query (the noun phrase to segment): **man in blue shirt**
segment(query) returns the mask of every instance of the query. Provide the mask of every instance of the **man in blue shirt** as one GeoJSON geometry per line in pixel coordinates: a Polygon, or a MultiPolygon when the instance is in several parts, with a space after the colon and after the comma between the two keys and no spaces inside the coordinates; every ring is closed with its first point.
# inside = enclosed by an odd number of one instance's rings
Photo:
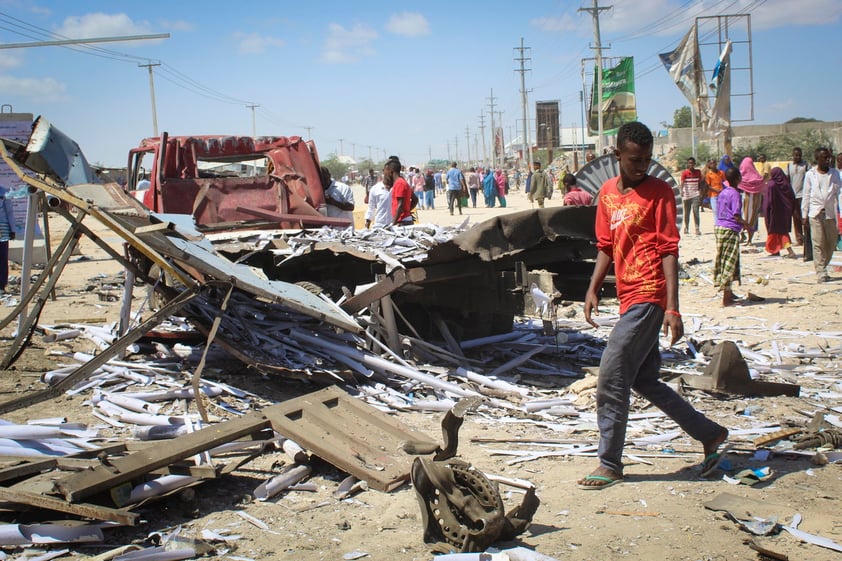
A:
{"type": "Polygon", "coordinates": [[[448,207],[450,214],[454,215],[454,200],[458,205],[458,209],[460,216],[462,212],[461,194],[464,188],[466,191],[464,174],[457,168],[457,164],[454,160],[446,175],[447,183],[447,189],[446,191],[448,207]]]}

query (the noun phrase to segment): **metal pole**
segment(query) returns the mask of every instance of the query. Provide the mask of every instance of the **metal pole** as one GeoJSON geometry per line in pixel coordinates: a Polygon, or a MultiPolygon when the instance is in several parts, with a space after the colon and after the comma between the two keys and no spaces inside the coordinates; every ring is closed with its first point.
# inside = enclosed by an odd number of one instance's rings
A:
{"type": "Polygon", "coordinates": [[[246,107],[250,109],[251,109],[252,117],[252,137],[256,138],[256,126],[255,109],[260,106],[258,105],[247,105],[246,107]]]}
{"type": "Polygon", "coordinates": [[[154,86],[153,69],[152,71],[153,66],[160,66],[162,63],[150,63],[146,64],[140,64],[139,67],[146,67],[148,70],[150,90],[153,127],[153,136],[158,137],[158,131],[155,90],[154,86]]]}
{"type": "Polygon", "coordinates": [[[163,34],[154,34],[130,36],[101,37],[93,38],[70,39],[47,41],[41,41],[29,43],[17,43],[0,45],[0,49],[28,48],[32,47],[53,46],[59,46],[94,43],[113,42],[122,42],[140,40],[166,39],[171,36],[168,32],[163,34]]]}
{"type": "MultiPolygon", "coordinates": [[[[586,134],[585,121],[584,88],[580,93],[581,109],[582,113],[581,117],[582,139],[582,165],[585,165],[586,161],[586,134]]],[[[583,77],[584,75],[584,65],[583,67],[583,77]]]]}
{"type": "Polygon", "coordinates": [[[496,134],[494,118],[494,102],[493,89],[492,87],[490,98],[490,106],[491,122],[490,126],[491,132],[491,165],[492,169],[496,168],[496,134]]]}

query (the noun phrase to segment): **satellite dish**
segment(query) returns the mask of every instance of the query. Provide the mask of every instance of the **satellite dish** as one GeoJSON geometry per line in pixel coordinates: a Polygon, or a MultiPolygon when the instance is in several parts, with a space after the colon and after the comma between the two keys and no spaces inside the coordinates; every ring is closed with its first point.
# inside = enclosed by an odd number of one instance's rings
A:
{"type": "MultiPolygon", "coordinates": [[[[619,175],[620,171],[618,161],[613,153],[609,153],[589,162],[576,173],[577,186],[591,194],[594,198],[594,204],[596,204],[597,196],[604,182],[619,175]]],[[[668,170],[653,159],[646,173],[668,183],[672,189],[676,198],[677,220],[678,224],[682,224],[683,208],[679,185],[668,170]]]]}

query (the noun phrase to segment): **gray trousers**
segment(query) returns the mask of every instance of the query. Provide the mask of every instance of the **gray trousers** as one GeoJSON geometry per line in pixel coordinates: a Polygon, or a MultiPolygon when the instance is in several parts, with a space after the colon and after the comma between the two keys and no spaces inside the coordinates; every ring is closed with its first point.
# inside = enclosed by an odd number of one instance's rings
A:
{"type": "Polygon", "coordinates": [[[827,219],[823,210],[818,216],[810,218],[809,223],[811,233],[814,261],[814,266],[817,277],[820,278],[827,275],[827,267],[833,255],[838,240],[837,223],[834,218],[827,219]]]}
{"type": "Polygon", "coordinates": [[[624,445],[630,404],[630,395],[632,388],[659,408],[693,438],[704,443],[715,440],[725,429],[696,410],[669,386],[660,380],[661,355],[658,347],[659,335],[663,322],[664,312],[657,304],[639,304],[631,307],[621,317],[610,334],[606,348],[601,358],[597,390],[597,419],[600,435],[598,454],[602,466],[618,474],[623,472],[622,454],[624,445]]]}

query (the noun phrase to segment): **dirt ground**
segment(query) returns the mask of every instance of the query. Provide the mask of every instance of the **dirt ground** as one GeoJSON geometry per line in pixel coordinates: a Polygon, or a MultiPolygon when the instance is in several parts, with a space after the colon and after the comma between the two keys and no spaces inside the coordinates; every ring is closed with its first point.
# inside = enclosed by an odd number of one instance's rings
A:
{"type": "MultiPolygon", "coordinates": [[[[687,395],[696,407],[731,429],[735,449],[728,456],[732,473],[744,467],[770,466],[774,476],[756,486],[732,485],[717,477],[700,478],[701,449],[685,435],[656,450],[629,446],[625,483],[600,491],[581,491],[574,483],[597,465],[594,456],[545,457],[518,463],[495,450],[548,449],[548,445],[528,445],[514,440],[566,440],[596,444],[593,422],[582,421],[570,432],[526,419],[499,419],[481,414],[469,414],[461,431],[460,457],[488,473],[529,480],[536,485],[541,504],[528,531],[515,542],[499,544],[502,548],[521,545],[558,559],[739,560],[759,558],[746,544],[753,537],[724,515],[703,506],[723,492],[761,503],[786,524],[797,511],[804,517],[799,529],[842,543],[842,518],[839,507],[842,474],[839,464],[814,465],[809,457],[782,453],[761,461],[753,457],[754,444],[737,430],[776,425],[804,426],[815,412],[842,405],[839,377],[842,272],[833,272],[834,282],[816,285],[811,264],[797,260],[765,255],[763,228],[742,256],[743,284],[735,288],[738,295],[752,293],[765,299],[723,309],[710,283],[714,246],[711,212],[702,213],[702,235],[682,239],[680,262],[687,274],[680,283],[681,308],[688,336],[698,340],[734,340],[754,349],[793,345],[822,350],[830,357],[818,362],[831,382],[825,392],[802,392],[801,397],[751,398],[693,391],[687,395]],[[501,440],[493,443],[471,441],[479,438],[501,440]]],[[[361,558],[387,561],[432,559],[432,554],[422,540],[421,513],[414,491],[408,484],[390,493],[366,491],[347,501],[332,500],[330,495],[343,475],[327,464],[317,464],[312,478],[316,492],[287,492],[274,501],[252,501],[252,491],[285,457],[279,453],[266,455],[230,475],[139,509],[145,522],[136,528],[106,529],[107,545],[71,548],[80,559],[178,527],[182,536],[199,538],[203,529],[225,530],[243,537],[230,542],[221,558],[322,560],[361,558]],[[238,515],[241,510],[263,521],[269,529],[259,529],[238,515]]],[[[121,268],[90,241],[84,238],[79,256],[73,258],[58,282],[55,301],[47,301],[39,324],[82,323],[104,324],[118,319],[121,294],[103,295],[91,278],[117,274],[121,268]]],[[[91,350],[86,341],[48,344],[37,335],[11,369],[1,373],[0,400],[45,387],[39,377],[57,362],[50,351],[91,350]]],[[[254,376],[234,361],[215,365],[207,374],[275,401],[318,389],[283,379],[254,376]]],[[[3,416],[8,422],[57,416],[96,425],[82,396],[64,397],[3,416]]],[[[791,559],[814,560],[838,558],[839,553],[797,540],[785,531],[773,536],[754,538],[756,542],[791,559]]],[[[396,418],[438,440],[441,413],[398,413],[396,418]]],[[[521,192],[512,192],[507,209],[465,209],[462,217],[477,222],[499,213],[530,208],[521,192]]],[[[461,216],[449,216],[442,196],[438,197],[436,211],[421,211],[421,221],[453,225],[461,216]]],[[[61,217],[52,217],[54,245],[65,227],[61,217]]],[[[12,326],[0,333],[3,354],[10,345],[12,326]]],[[[509,507],[520,501],[520,495],[503,490],[509,507]]],[[[565,396],[567,387],[546,390],[548,396],[565,396]]],[[[109,242],[119,246],[119,239],[98,228],[109,242]]],[[[653,412],[645,403],[637,403],[634,412],[653,412]]],[[[616,302],[603,302],[605,311],[616,310],[616,302]]],[[[575,319],[582,319],[581,304],[577,302],[575,319]]],[[[798,384],[797,374],[786,380],[798,384]]]]}

